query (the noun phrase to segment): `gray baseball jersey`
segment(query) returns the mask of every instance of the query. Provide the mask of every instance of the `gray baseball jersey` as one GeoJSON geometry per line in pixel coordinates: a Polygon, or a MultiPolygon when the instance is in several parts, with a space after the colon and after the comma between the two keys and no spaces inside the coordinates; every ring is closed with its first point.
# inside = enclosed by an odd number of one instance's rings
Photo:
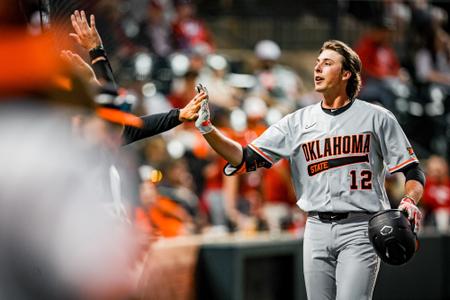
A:
{"type": "Polygon", "coordinates": [[[381,107],[359,100],[355,100],[338,114],[323,110],[320,103],[306,107],[286,116],[278,122],[271,126],[259,137],[248,146],[272,164],[284,157],[290,161],[292,177],[298,199],[297,205],[306,212],[315,211],[340,212],[359,211],[376,212],[390,207],[384,186],[386,172],[392,173],[412,163],[418,162],[409,142],[397,121],[391,112],[381,107]]]}

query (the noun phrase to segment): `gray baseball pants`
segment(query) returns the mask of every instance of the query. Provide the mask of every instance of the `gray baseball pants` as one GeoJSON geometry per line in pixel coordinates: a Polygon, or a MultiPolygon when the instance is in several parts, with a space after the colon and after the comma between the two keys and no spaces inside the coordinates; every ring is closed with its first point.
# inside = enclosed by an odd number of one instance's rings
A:
{"type": "Polygon", "coordinates": [[[309,300],[371,300],[380,263],[380,261],[368,239],[368,221],[371,215],[363,213],[350,213],[347,218],[336,221],[322,221],[316,214],[309,214],[305,230],[303,248],[304,246],[303,261],[304,273],[307,295],[309,300]]]}

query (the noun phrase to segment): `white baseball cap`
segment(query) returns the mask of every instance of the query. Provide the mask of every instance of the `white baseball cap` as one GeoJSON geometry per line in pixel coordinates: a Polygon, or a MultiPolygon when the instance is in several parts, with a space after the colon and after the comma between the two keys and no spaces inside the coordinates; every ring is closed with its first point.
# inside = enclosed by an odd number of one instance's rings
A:
{"type": "Polygon", "coordinates": [[[255,54],[259,59],[264,60],[270,60],[275,61],[279,58],[281,54],[281,50],[279,46],[274,41],[270,40],[261,40],[256,44],[255,49],[255,54]]]}
{"type": "Polygon", "coordinates": [[[268,108],[266,103],[260,98],[255,96],[251,96],[247,98],[246,98],[243,103],[243,109],[249,118],[263,118],[266,116],[268,108]]]}

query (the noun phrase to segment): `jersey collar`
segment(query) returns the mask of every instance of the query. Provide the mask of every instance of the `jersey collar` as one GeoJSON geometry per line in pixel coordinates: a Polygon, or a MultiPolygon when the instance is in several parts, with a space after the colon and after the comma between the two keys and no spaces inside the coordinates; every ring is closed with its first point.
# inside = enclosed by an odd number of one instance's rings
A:
{"type": "Polygon", "coordinates": [[[340,114],[344,112],[350,108],[353,103],[354,103],[356,99],[351,100],[349,103],[342,107],[336,109],[332,109],[324,108],[322,105],[322,101],[320,105],[322,110],[326,113],[330,115],[335,116],[340,114]]]}

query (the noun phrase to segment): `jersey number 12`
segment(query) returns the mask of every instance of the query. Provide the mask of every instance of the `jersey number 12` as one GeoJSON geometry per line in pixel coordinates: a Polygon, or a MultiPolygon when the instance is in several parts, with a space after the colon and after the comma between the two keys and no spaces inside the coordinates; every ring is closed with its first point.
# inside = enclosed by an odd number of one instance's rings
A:
{"type": "Polygon", "coordinates": [[[357,170],[352,170],[350,171],[351,183],[350,188],[353,190],[359,190],[359,189],[363,190],[367,190],[372,189],[372,172],[369,170],[361,170],[358,175],[357,170]]]}

